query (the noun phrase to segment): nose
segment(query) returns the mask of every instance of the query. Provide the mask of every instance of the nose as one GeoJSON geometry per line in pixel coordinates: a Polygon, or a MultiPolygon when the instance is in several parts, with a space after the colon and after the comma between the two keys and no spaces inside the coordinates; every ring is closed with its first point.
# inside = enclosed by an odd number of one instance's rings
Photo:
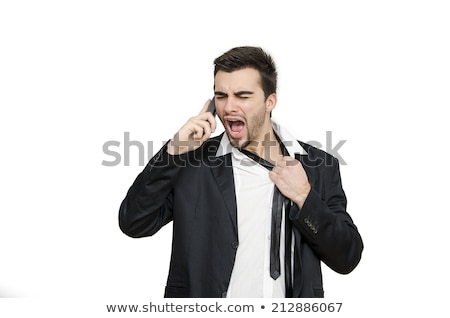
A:
{"type": "Polygon", "coordinates": [[[224,101],[224,108],[223,108],[225,113],[228,114],[236,113],[237,111],[237,104],[234,98],[232,97],[226,97],[224,101]]]}

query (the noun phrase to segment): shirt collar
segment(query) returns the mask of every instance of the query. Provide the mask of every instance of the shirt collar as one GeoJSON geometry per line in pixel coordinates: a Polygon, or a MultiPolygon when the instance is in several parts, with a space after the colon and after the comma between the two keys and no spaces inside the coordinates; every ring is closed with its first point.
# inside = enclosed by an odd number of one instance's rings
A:
{"type": "MultiPolygon", "coordinates": [[[[295,157],[295,154],[300,154],[302,155],[307,154],[305,150],[301,146],[295,137],[287,130],[272,119],[272,126],[275,132],[283,143],[286,149],[291,157],[295,157]]],[[[233,147],[230,142],[227,134],[224,132],[219,145],[218,149],[216,153],[216,157],[223,156],[232,152],[233,147]]]]}

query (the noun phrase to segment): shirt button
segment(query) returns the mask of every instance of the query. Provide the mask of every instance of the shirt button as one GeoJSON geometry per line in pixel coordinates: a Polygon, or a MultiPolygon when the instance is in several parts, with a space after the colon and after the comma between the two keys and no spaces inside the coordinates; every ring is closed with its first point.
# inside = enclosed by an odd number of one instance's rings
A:
{"type": "Polygon", "coordinates": [[[238,242],[233,242],[232,245],[233,248],[236,249],[238,248],[239,244],[238,242]]]}

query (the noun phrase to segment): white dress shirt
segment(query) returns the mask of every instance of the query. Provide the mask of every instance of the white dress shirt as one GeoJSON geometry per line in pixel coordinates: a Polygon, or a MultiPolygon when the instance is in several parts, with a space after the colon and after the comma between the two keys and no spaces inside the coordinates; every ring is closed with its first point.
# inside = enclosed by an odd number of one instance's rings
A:
{"type": "MultiPolygon", "coordinates": [[[[270,179],[268,170],[229,144],[228,136],[224,133],[216,156],[220,156],[231,152],[237,205],[237,216],[239,245],[226,297],[269,298],[285,297],[285,272],[284,268],[285,242],[284,226],[285,220],[284,211],[281,225],[280,252],[281,275],[275,280],[270,276],[270,244],[272,208],[274,188],[274,184],[270,179]]],[[[276,123],[272,122],[274,130],[280,138],[291,156],[296,153],[305,154],[304,150],[290,134],[276,123]]]]}

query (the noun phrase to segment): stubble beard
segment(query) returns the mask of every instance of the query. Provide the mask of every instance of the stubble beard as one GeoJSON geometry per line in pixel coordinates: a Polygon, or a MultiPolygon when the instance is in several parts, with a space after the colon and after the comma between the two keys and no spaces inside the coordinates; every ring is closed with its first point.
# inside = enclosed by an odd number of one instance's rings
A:
{"type": "Polygon", "coordinates": [[[264,127],[265,117],[265,110],[263,107],[262,111],[256,114],[247,121],[246,122],[245,129],[247,130],[247,134],[246,138],[243,138],[244,140],[241,145],[240,143],[242,139],[238,140],[233,140],[229,135],[228,137],[232,146],[239,149],[244,149],[252,144],[259,143],[258,139],[261,139],[262,143],[262,136],[260,136],[263,125],[264,127]]]}

